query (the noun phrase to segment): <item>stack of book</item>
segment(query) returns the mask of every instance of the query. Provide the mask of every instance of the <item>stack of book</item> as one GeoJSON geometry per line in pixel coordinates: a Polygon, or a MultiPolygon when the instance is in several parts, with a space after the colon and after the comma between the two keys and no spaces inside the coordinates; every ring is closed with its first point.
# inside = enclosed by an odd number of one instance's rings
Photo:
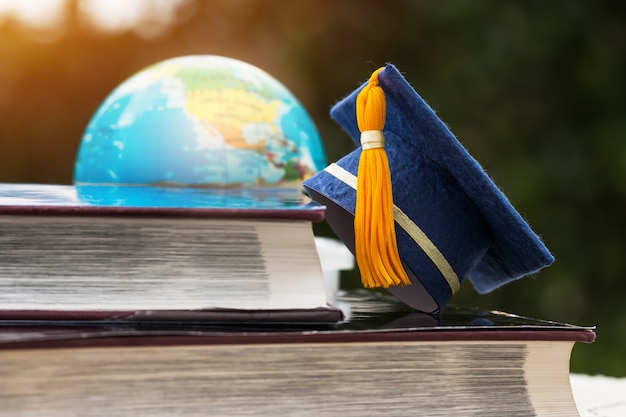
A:
{"type": "Polygon", "coordinates": [[[438,315],[423,314],[374,291],[341,293],[334,307],[327,302],[324,278],[312,231],[312,222],[324,219],[324,208],[289,190],[237,191],[236,197],[228,190],[126,187],[26,185],[4,184],[0,192],[0,416],[219,415],[403,416],[412,415],[572,416],[577,414],[569,383],[569,358],[574,342],[593,342],[594,329],[497,313],[448,307],[438,315]]]}

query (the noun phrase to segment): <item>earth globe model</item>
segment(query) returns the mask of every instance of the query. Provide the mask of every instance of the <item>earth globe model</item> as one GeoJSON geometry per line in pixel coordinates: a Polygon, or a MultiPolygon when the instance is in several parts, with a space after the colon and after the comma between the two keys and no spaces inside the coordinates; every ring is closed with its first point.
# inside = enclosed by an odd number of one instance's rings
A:
{"type": "Polygon", "coordinates": [[[120,185],[127,184],[223,187],[267,187],[296,185],[327,165],[321,140],[312,120],[301,104],[287,88],[267,73],[247,63],[221,56],[199,55],[174,58],[157,63],[139,72],[122,83],[103,102],[89,123],[80,143],[74,171],[75,184],[105,184],[120,185]]]}

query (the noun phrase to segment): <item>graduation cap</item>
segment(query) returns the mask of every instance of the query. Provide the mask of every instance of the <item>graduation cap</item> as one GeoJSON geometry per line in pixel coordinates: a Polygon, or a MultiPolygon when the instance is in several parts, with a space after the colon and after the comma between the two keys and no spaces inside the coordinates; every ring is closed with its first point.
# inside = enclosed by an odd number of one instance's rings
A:
{"type": "Polygon", "coordinates": [[[375,71],[368,82],[331,108],[331,115],[361,146],[302,183],[313,199],[327,206],[326,220],[337,235],[356,256],[364,287],[384,287],[403,302],[423,311],[435,313],[442,309],[467,277],[479,293],[487,293],[511,281],[535,272],[553,262],[554,258],[542,242],[480,166],[392,64],[375,71]]]}

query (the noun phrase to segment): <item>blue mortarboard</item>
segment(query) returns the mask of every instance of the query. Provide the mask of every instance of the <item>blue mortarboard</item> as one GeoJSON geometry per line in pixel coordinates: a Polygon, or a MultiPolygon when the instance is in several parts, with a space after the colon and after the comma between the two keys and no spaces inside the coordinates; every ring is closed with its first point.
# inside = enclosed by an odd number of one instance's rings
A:
{"type": "MultiPolygon", "coordinates": [[[[486,293],[523,276],[533,273],[553,262],[553,257],[538,237],[479,165],[393,65],[388,65],[377,73],[376,85],[382,88],[386,102],[386,120],[384,124],[384,143],[391,181],[397,252],[411,285],[390,286],[388,290],[402,301],[423,311],[436,312],[444,307],[466,277],[480,293],[486,293]]],[[[361,154],[365,152],[360,147],[305,181],[303,185],[312,198],[327,206],[326,220],[351,251],[355,252],[355,217],[357,179],[361,154]]],[[[362,136],[357,121],[358,95],[372,84],[371,80],[331,108],[331,116],[358,142],[362,136]]]]}

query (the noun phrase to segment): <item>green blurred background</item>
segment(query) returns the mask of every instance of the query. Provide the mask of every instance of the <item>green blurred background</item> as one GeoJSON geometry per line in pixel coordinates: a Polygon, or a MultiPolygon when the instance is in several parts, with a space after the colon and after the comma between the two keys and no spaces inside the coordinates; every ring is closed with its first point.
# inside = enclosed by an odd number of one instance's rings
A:
{"type": "MultiPolygon", "coordinates": [[[[219,54],[250,62],[277,77],[301,100],[314,119],[323,138],[330,162],[336,160],[354,146],[328,116],[329,107],[365,80],[372,70],[388,62],[394,62],[504,191],[556,256],[556,262],[537,276],[521,280],[488,295],[478,296],[469,283],[451,301],[456,304],[493,308],[536,317],[598,326],[598,339],[594,345],[577,345],[571,363],[573,371],[626,377],[626,306],[622,292],[626,287],[626,222],[626,1],[524,1],[450,0],[446,1],[302,0],[296,1],[248,0],[199,1],[189,0],[0,0],[0,182],[70,183],[77,146],[90,117],[112,89],[135,72],[161,59],[190,54],[219,54]]],[[[341,276],[344,288],[359,285],[355,270],[341,276]]],[[[319,234],[331,233],[325,225],[316,227],[319,234]]]]}

